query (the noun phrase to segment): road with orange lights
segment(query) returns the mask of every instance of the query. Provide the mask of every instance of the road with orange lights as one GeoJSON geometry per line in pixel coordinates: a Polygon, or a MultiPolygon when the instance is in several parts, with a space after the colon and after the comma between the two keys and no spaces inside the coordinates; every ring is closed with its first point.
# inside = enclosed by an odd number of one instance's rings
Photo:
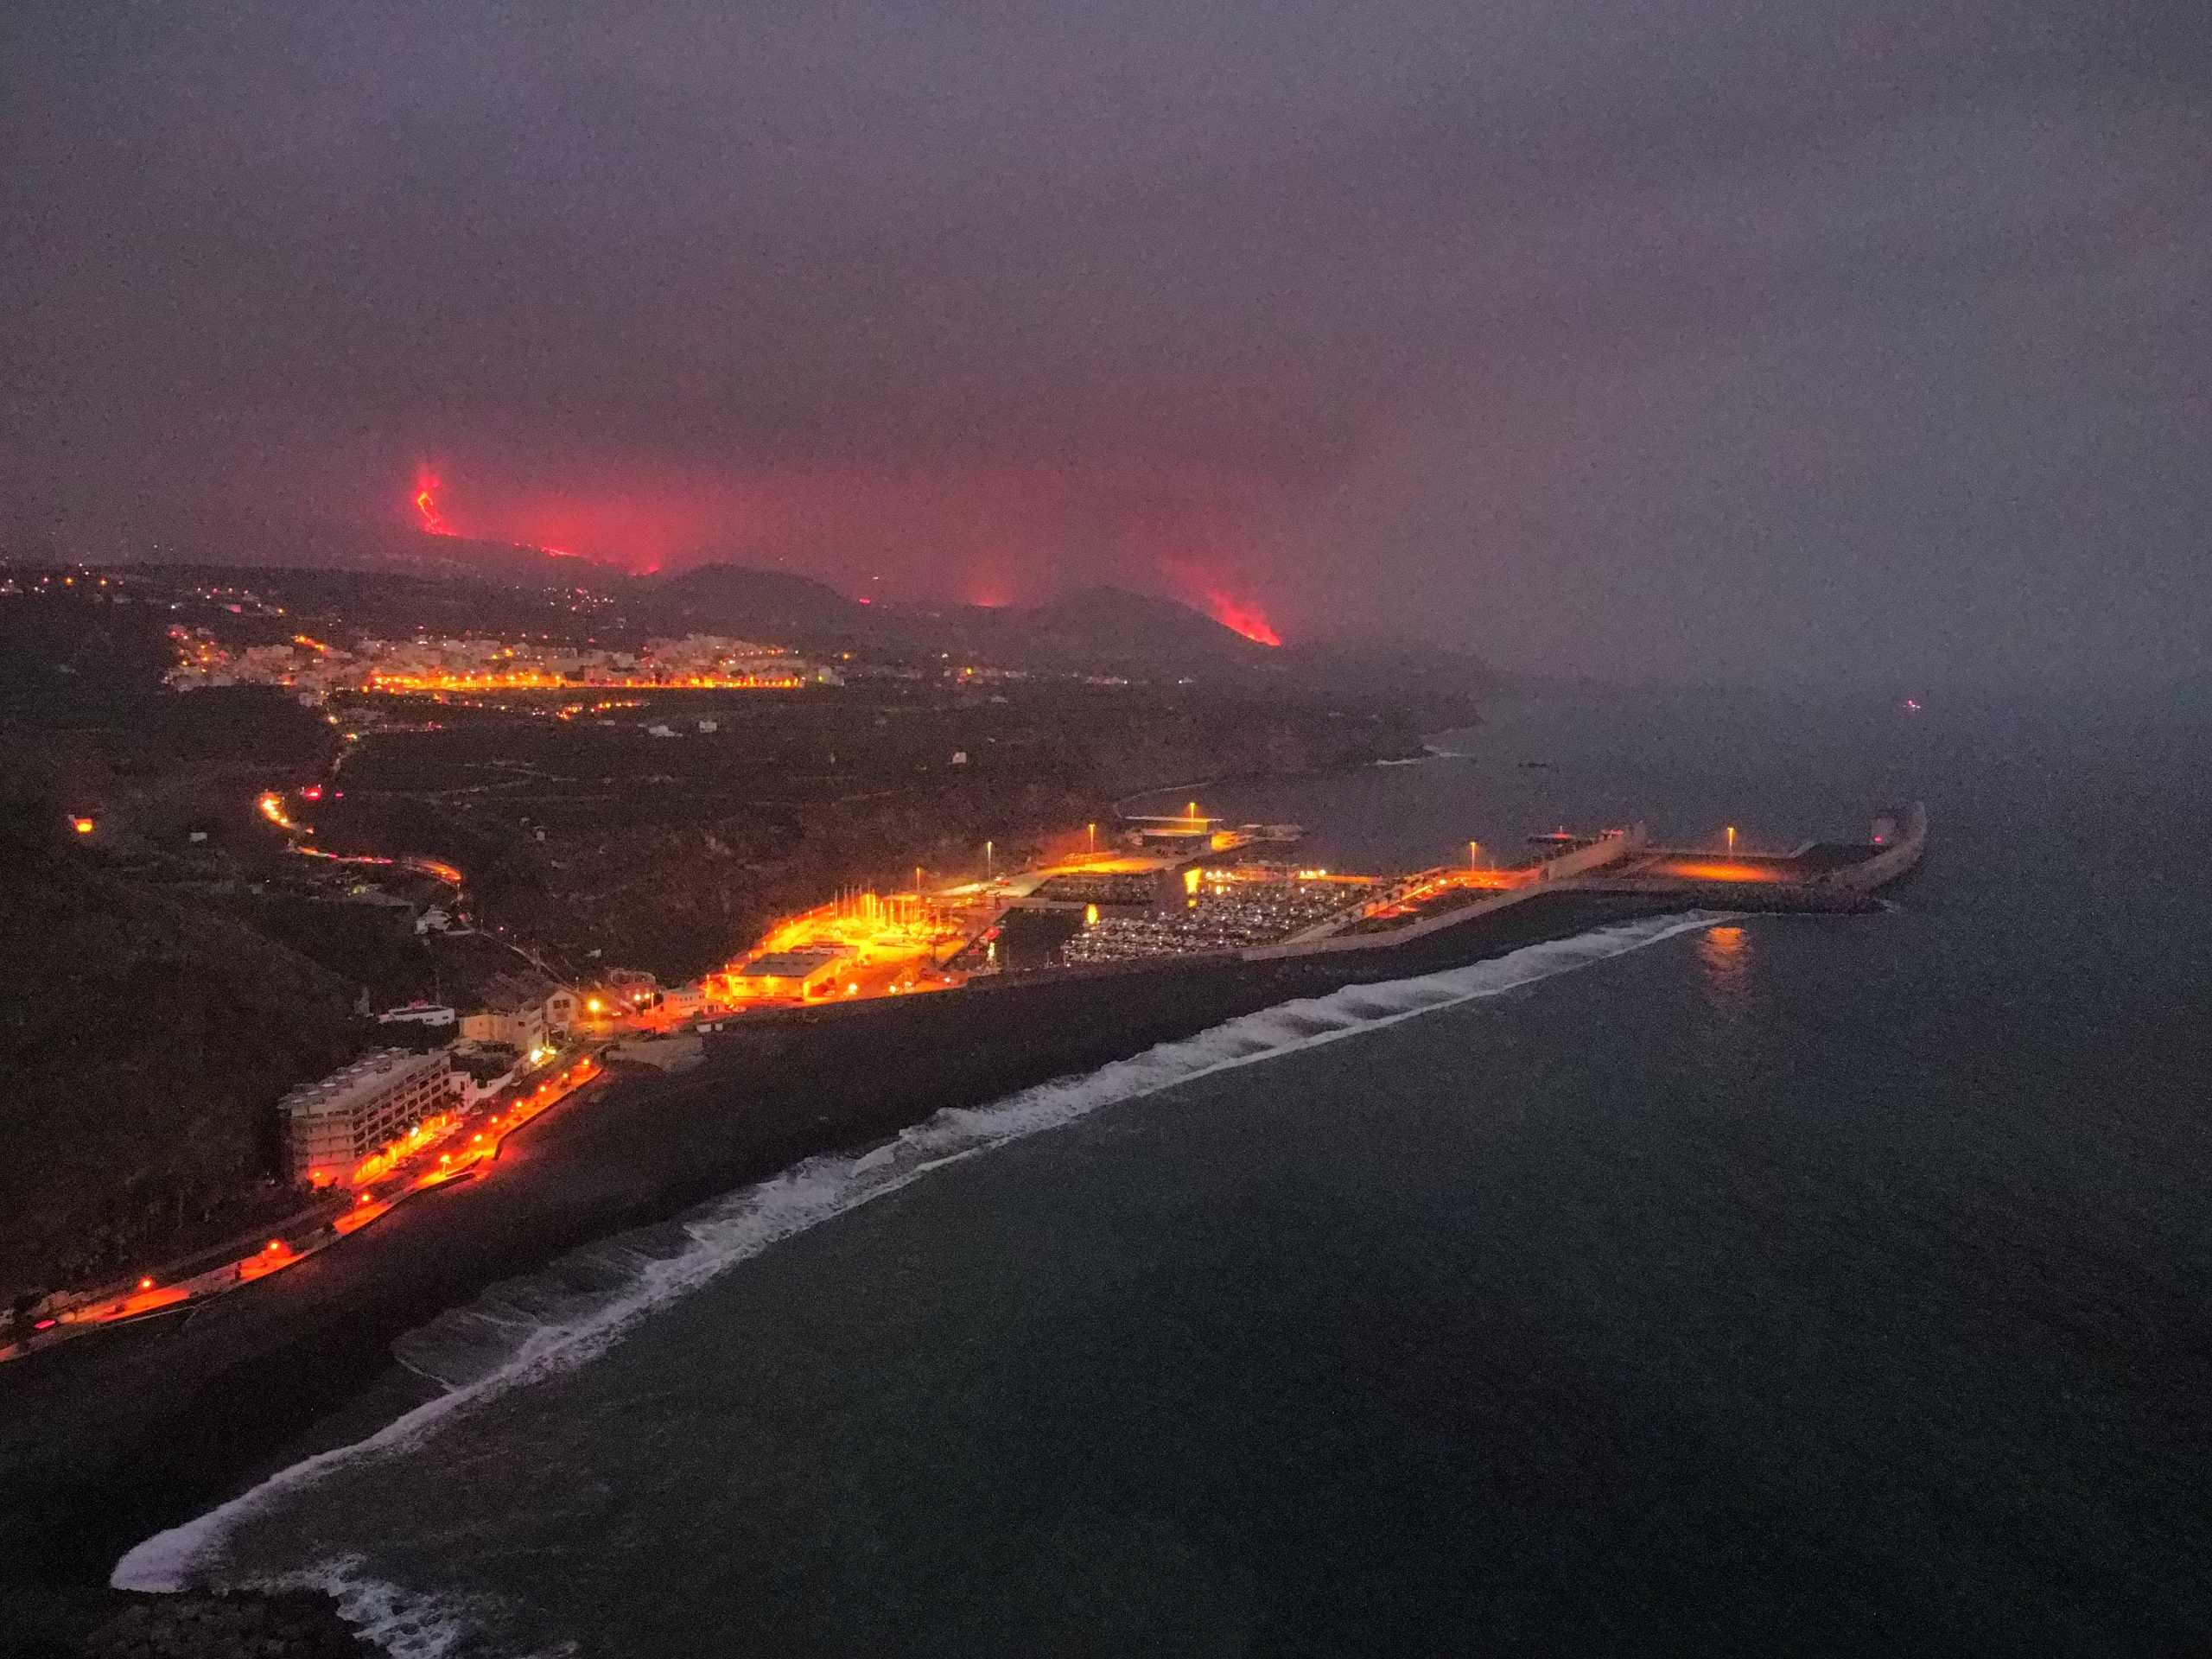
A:
{"type": "Polygon", "coordinates": [[[207,1264],[206,1250],[166,1269],[92,1292],[35,1322],[28,1334],[0,1348],[0,1361],[16,1358],[97,1329],[181,1310],[281,1272],[369,1226],[409,1199],[456,1181],[480,1179],[498,1156],[504,1139],[604,1074],[595,1054],[588,1052],[550,1077],[484,1104],[490,1109],[456,1114],[435,1132],[410,1136],[397,1157],[372,1157],[329,1198],[270,1228],[267,1240],[243,1255],[207,1264]]]}

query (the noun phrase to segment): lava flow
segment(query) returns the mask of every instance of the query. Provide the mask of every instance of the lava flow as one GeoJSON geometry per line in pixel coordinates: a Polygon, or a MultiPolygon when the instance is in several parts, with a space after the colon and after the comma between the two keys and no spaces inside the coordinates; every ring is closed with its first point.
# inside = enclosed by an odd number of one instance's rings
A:
{"type": "Polygon", "coordinates": [[[414,504],[421,518],[421,526],[426,533],[449,537],[454,533],[443,521],[435,505],[434,493],[439,486],[439,479],[427,467],[419,467],[416,475],[417,491],[414,498],[414,504]]]}
{"type": "Polygon", "coordinates": [[[1209,589],[1204,595],[1205,607],[1214,620],[1247,639],[1270,647],[1281,646],[1282,641],[1257,604],[1235,600],[1217,589],[1209,589]]]}

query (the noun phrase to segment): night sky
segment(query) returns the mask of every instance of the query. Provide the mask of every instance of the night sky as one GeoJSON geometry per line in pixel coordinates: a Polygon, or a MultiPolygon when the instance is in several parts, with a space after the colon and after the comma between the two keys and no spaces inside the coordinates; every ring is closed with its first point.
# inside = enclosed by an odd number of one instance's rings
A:
{"type": "Polygon", "coordinates": [[[1249,597],[1288,636],[1399,632],[1470,648],[1503,667],[1679,679],[1836,682],[1910,692],[2158,684],[2204,674],[2212,608],[2212,38],[2202,3],[1645,0],[1445,3],[753,4],[18,3],[1,23],[0,508],[8,524],[77,527],[231,507],[404,525],[422,464],[454,529],[669,568],[709,554],[812,571],[857,593],[1027,601],[1093,580],[1249,597]]]}

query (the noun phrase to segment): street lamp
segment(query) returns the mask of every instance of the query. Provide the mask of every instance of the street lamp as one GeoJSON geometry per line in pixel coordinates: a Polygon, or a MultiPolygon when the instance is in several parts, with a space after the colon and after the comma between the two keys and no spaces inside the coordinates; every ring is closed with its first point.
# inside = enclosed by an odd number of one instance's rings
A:
{"type": "Polygon", "coordinates": [[[1726,829],[1726,845],[1727,850],[1732,854],[1736,841],[1737,831],[1735,826],[1730,825],[1726,829]]]}
{"type": "Polygon", "coordinates": [[[1088,850],[1095,855],[1096,849],[1096,823],[1093,822],[1087,824],[1088,850]]]}
{"type": "Polygon", "coordinates": [[[1471,839],[1468,843],[1470,853],[1470,866],[1471,869],[1478,868],[1479,842],[1471,839]]]}
{"type": "Polygon", "coordinates": [[[986,864],[986,875],[988,880],[991,875],[993,868],[993,855],[994,843],[988,839],[985,845],[986,864]]]}

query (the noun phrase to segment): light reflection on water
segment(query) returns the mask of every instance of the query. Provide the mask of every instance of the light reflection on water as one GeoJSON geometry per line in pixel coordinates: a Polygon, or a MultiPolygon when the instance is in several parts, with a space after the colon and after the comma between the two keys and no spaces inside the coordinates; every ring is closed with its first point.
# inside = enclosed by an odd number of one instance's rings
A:
{"type": "Polygon", "coordinates": [[[1752,982],[1753,958],[1750,933],[1742,924],[1728,924],[1707,929],[1699,935],[1695,951],[1700,972],[1700,982],[1707,1003],[1717,1011],[1732,1014],[1742,1014],[1749,1002],[1752,982]]]}

